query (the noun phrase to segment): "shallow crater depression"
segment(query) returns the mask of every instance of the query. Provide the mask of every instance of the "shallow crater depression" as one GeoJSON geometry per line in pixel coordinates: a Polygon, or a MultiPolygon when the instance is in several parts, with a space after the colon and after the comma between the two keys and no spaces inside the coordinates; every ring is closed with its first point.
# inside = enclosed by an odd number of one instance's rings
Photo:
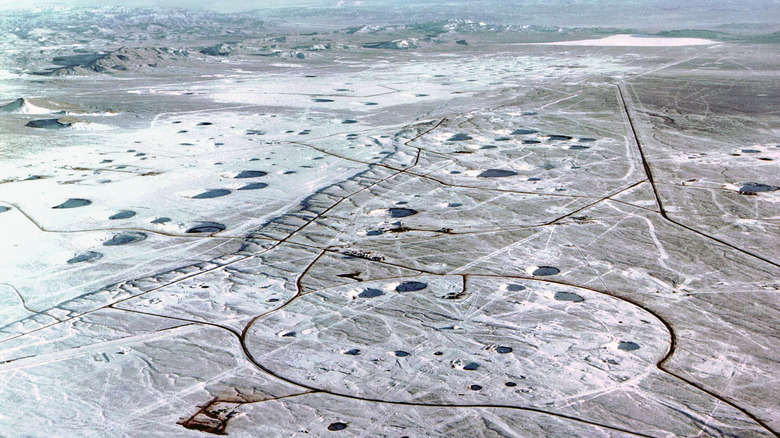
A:
{"type": "Polygon", "coordinates": [[[435,404],[473,404],[532,405],[544,401],[572,397],[639,378],[651,371],[668,350],[670,336],[664,325],[651,314],[625,301],[585,289],[530,280],[480,277],[469,277],[464,291],[461,276],[424,276],[411,278],[371,281],[328,289],[304,296],[281,310],[258,320],[247,332],[246,345],[256,361],[282,377],[336,393],[395,402],[419,402],[435,404]],[[413,291],[398,292],[399,286],[411,281],[428,285],[413,291]],[[582,300],[560,300],[561,293],[576,295],[582,300]],[[274,334],[295,331],[296,337],[281,337],[274,334]],[[628,342],[639,348],[623,349],[628,342]]]}

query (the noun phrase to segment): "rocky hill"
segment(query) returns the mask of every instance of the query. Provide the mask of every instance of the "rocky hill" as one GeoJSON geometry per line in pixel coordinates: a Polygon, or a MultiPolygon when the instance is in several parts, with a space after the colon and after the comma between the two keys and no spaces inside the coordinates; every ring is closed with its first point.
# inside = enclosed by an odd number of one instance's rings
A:
{"type": "Polygon", "coordinates": [[[174,61],[186,59],[189,55],[187,50],[174,49],[166,47],[129,48],[124,47],[105,53],[99,53],[81,54],[55,57],[51,63],[59,66],[35,74],[50,76],[60,76],[93,72],[106,73],[129,70],[141,67],[155,67],[174,61]]]}

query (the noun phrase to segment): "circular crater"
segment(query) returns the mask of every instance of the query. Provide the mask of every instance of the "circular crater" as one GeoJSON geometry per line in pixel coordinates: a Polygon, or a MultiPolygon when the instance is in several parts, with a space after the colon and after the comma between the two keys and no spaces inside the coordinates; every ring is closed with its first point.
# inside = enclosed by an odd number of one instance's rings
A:
{"type": "Polygon", "coordinates": [[[521,289],[509,278],[469,276],[465,284],[461,276],[423,276],[405,280],[393,279],[361,282],[361,293],[369,290],[370,299],[355,299],[355,284],[340,286],[305,295],[286,306],[283,312],[272,313],[254,322],[247,331],[246,347],[259,363],[278,375],[336,393],[395,402],[458,403],[522,405],[590,393],[655,371],[655,365],[669,348],[670,335],[663,323],[646,311],[626,301],[586,289],[534,280],[524,280],[521,289]],[[426,285],[413,293],[400,293],[399,286],[414,282],[426,285]],[[462,299],[448,300],[445,296],[462,293],[462,299]]]}

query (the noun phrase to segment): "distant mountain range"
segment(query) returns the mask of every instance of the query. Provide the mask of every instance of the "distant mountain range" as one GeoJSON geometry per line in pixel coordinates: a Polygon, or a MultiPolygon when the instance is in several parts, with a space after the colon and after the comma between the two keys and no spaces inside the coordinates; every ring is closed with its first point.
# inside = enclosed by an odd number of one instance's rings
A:
{"type": "Polygon", "coordinates": [[[256,12],[238,13],[220,13],[209,11],[200,11],[175,8],[137,8],[115,7],[81,8],[73,7],[54,7],[48,8],[0,12],[0,26],[20,39],[40,38],[42,29],[50,32],[64,32],[85,37],[116,38],[138,36],[180,39],[175,34],[182,31],[186,37],[198,34],[215,36],[220,35],[245,35],[254,34],[265,29],[263,22],[256,12]]]}
{"type": "Polygon", "coordinates": [[[56,76],[77,74],[114,73],[141,68],[163,66],[210,57],[253,55],[300,59],[319,56],[321,51],[357,49],[423,50],[427,45],[456,44],[466,46],[475,34],[523,33],[526,40],[542,41],[583,38],[621,33],[640,33],[664,36],[705,38],[729,42],[756,43],[780,43],[780,14],[772,15],[780,3],[769,0],[748,1],[755,9],[747,8],[743,2],[724,0],[718,8],[711,0],[699,0],[671,5],[658,0],[615,2],[611,0],[555,0],[548,2],[533,1],[520,5],[514,2],[456,0],[447,2],[421,1],[412,3],[390,0],[386,2],[370,1],[357,6],[349,1],[338,7],[297,7],[230,13],[175,8],[83,7],[51,7],[0,11],[0,54],[0,69],[56,76]],[[675,21],[699,21],[702,27],[674,27],[675,21]],[[620,28],[609,24],[623,22],[631,24],[620,28]],[[665,6],[648,10],[652,4],[665,6]],[[641,16],[642,20],[621,18],[641,16]],[[590,21],[599,25],[582,25],[590,21]]]}

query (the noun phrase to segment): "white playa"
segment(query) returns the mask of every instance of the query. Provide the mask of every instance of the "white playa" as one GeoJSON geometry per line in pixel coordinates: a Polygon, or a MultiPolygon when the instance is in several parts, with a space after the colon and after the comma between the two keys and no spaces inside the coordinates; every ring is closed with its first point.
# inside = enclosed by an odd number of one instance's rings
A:
{"type": "Polygon", "coordinates": [[[610,36],[605,38],[569,41],[563,41],[544,43],[536,43],[539,45],[555,45],[578,46],[601,46],[624,47],[664,47],[687,46],[695,46],[716,44],[719,42],[700,38],[679,38],[624,34],[610,36]]]}

